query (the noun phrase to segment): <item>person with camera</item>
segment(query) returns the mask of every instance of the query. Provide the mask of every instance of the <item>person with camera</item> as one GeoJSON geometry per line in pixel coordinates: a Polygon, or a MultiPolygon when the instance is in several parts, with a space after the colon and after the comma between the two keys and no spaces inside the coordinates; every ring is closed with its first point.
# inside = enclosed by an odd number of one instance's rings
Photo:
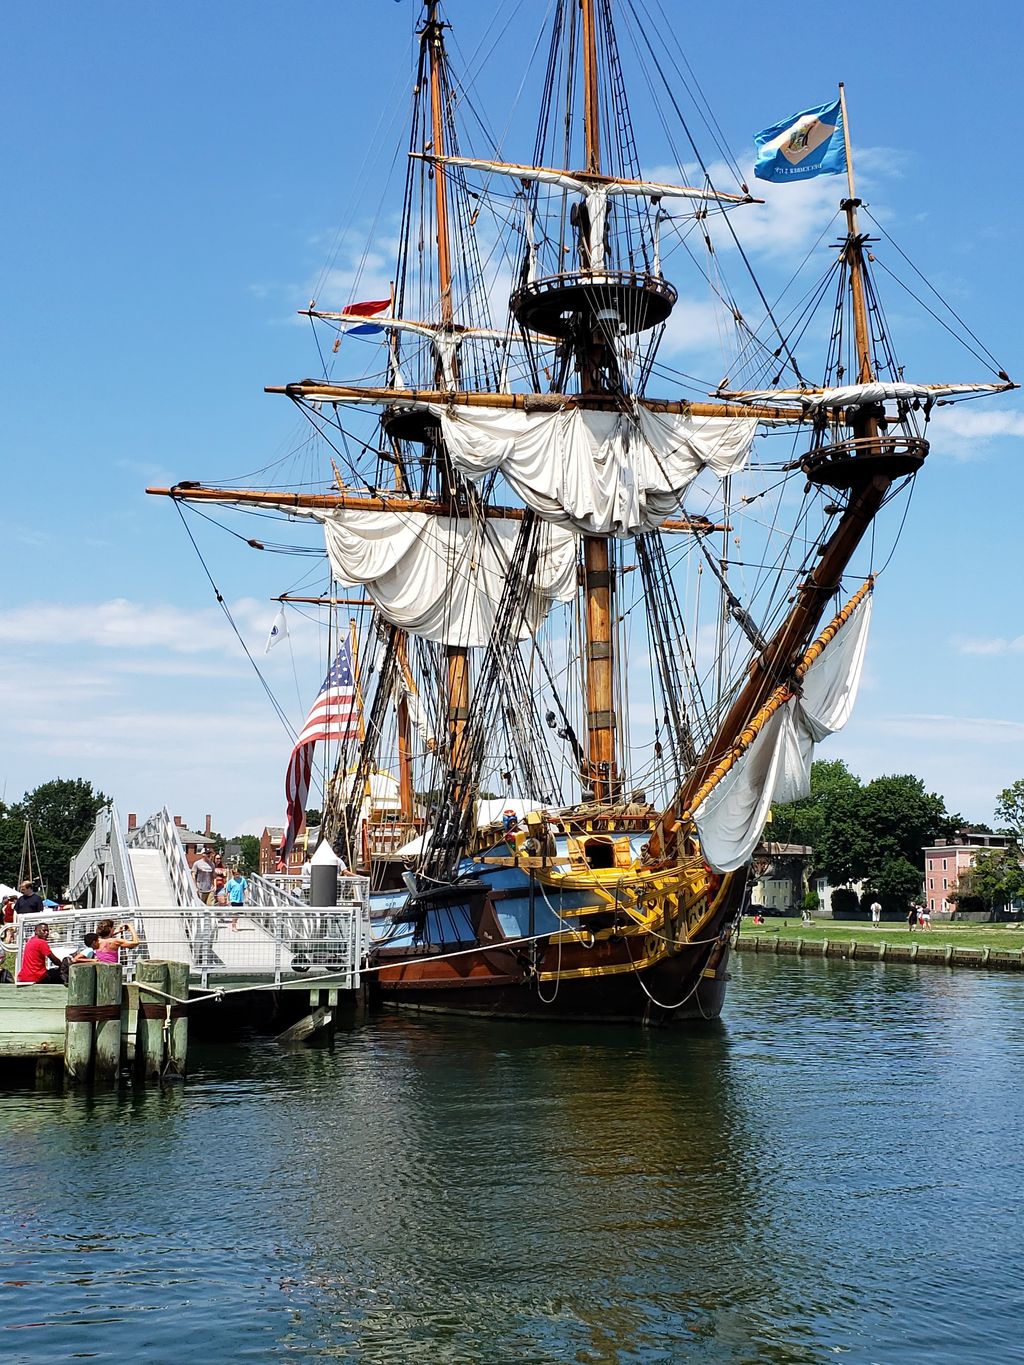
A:
{"type": "Polygon", "coordinates": [[[136,948],[140,946],[140,940],[133,926],[126,922],[119,926],[116,933],[114,921],[108,918],[99,922],[96,931],[99,940],[96,945],[95,960],[102,963],[116,963],[120,960],[119,955],[121,949],[136,948]]]}

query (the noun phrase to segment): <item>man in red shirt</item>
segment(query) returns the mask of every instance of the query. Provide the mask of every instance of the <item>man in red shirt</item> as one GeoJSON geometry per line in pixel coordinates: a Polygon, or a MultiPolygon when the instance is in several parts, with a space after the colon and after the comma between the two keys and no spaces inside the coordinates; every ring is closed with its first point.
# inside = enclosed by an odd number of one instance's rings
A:
{"type": "Polygon", "coordinates": [[[62,984],[60,972],[60,960],[53,952],[49,943],[49,926],[45,924],[38,924],[34,936],[26,941],[17,980],[21,983],[44,984],[62,984]],[[54,963],[53,967],[47,967],[48,960],[54,963]]]}

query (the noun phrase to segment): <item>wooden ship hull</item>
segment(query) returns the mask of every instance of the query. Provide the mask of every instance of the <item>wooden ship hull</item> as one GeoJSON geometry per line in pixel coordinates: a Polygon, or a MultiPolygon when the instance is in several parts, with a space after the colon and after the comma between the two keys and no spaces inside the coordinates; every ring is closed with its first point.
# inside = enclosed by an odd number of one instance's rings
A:
{"type": "Polygon", "coordinates": [[[447,904],[425,911],[415,922],[415,943],[379,943],[372,956],[371,996],[378,1005],[498,1018],[629,1023],[655,1026],[718,1017],[724,1004],[731,937],[743,900],[746,872],[717,877],[697,858],[687,865],[625,879],[594,874],[569,875],[572,886],[553,887],[554,877],[541,871],[526,886],[496,887],[483,879],[445,887],[447,904]],[[567,926],[544,936],[536,922],[540,903],[567,926]],[[465,939],[440,938],[442,920],[451,930],[461,922],[467,929],[465,939]],[[437,942],[431,943],[431,923],[438,925],[437,942]],[[524,932],[510,935],[510,925],[524,932]]]}

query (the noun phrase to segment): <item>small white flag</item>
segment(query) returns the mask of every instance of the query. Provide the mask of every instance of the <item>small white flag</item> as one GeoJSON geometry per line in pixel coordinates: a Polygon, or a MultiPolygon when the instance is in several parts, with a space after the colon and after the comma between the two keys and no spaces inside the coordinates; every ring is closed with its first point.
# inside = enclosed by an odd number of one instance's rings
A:
{"type": "Polygon", "coordinates": [[[288,630],[283,605],[278,610],[270,630],[266,646],[265,653],[269,653],[270,649],[282,639],[288,636],[288,630]]]}

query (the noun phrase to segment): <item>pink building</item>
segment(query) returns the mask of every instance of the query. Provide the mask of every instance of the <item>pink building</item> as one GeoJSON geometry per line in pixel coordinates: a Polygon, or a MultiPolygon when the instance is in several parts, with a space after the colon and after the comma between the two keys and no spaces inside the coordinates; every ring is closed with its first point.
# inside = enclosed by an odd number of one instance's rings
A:
{"type": "Polygon", "coordinates": [[[977,854],[986,850],[1007,848],[1012,841],[1009,836],[971,832],[945,843],[925,847],[924,892],[927,908],[930,914],[944,914],[952,908],[946,904],[947,895],[956,890],[959,875],[973,867],[977,854]]]}

